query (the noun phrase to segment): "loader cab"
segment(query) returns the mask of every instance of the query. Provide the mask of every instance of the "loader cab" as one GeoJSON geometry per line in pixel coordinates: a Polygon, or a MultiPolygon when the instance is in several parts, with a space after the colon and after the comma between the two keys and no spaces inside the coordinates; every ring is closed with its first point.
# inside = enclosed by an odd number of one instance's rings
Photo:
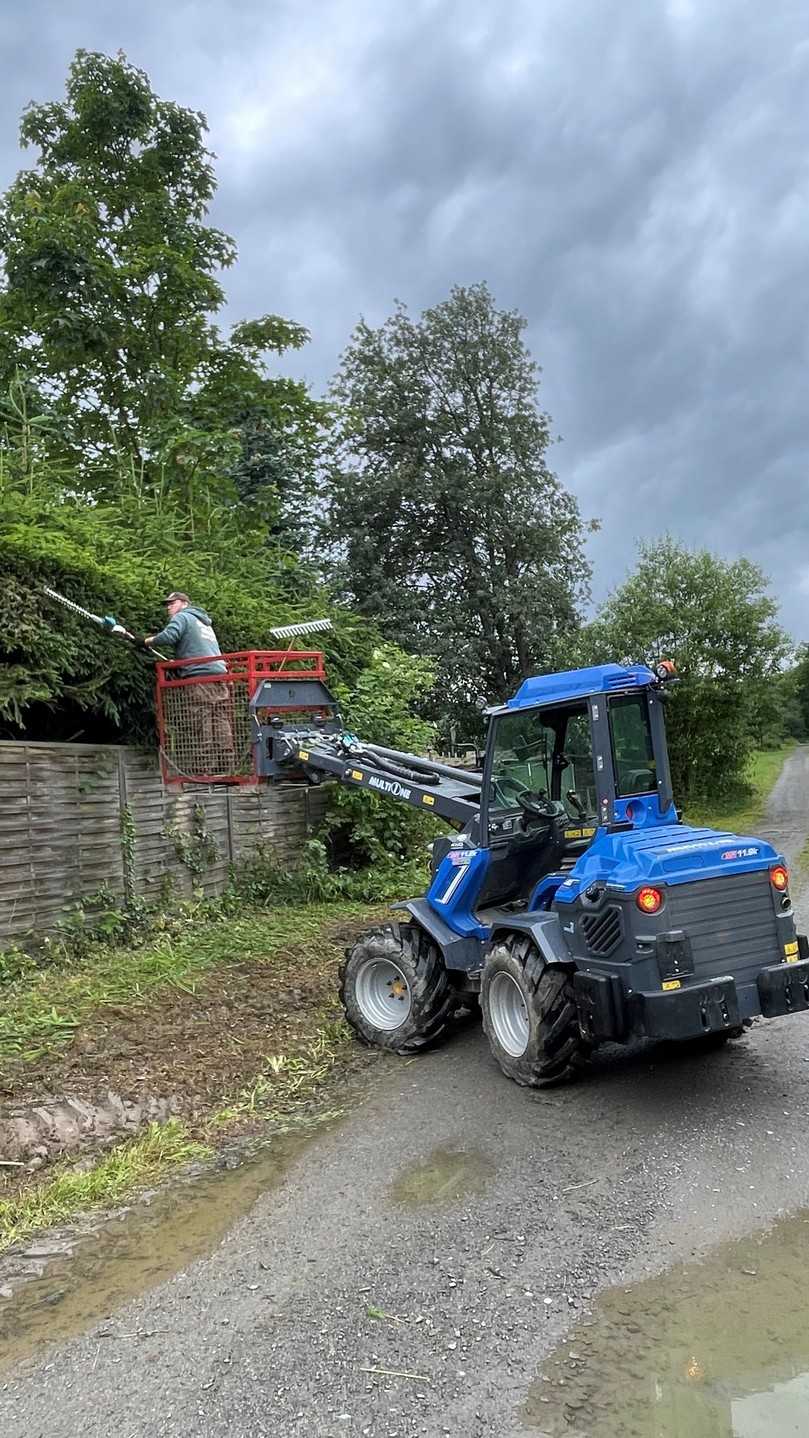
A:
{"type": "Polygon", "coordinates": [[[592,842],[599,829],[674,822],[661,699],[657,678],[649,669],[609,665],[527,680],[509,703],[490,712],[480,821],[482,842],[490,851],[490,862],[476,907],[526,900],[544,874],[567,872],[592,842]]]}

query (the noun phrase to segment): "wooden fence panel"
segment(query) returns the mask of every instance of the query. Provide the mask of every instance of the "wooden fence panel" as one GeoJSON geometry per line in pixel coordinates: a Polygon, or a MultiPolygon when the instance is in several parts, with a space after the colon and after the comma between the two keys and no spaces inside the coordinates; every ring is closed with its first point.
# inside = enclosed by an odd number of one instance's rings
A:
{"type": "Polygon", "coordinates": [[[197,891],[209,898],[223,892],[233,867],[262,849],[290,862],[322,818],[326,792],[289,785],[279,787],[166,789],[154,755],[122,746],[53,744],[0,741],[0,945],[54,928],[69,906],[104,889],[121,898],[129,893],[154,901],[171,893],[187,898],[197,891]]]}

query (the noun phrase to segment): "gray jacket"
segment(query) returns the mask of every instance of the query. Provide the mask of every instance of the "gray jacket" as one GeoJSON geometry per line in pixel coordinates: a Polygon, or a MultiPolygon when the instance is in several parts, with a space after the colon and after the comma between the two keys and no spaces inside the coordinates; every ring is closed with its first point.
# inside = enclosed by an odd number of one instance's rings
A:
{"type": "MultiPolygon", "coordinates": [[[[220,655],[221,651],[208,614],[204,609],[189,605],[176,613],[162,630],[154,636],[153,644],[157,649],[164,645],[171,645],[176,659],[216,656],[220,655]]],[[[225,673],[227,667],[224,661],[211,660],[197,665],[183,665],[182,676],[201,674],[225,673]]]]}

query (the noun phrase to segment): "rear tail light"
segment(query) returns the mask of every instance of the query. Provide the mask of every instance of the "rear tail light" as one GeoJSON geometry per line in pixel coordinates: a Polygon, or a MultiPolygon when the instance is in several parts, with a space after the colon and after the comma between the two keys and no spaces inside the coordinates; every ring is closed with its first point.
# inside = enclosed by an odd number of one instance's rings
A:
{"type": "Polygon", "coordinates": [[[654,914],[658,912],[662,906],[663,902],[663,894],[659,889],[649,886],[645,886],[639,890],[636,896],[636,903],[640,910],[647,914],[654,914]]]}
{"type": "Polygon", "coordinates": [[[789,870],[783,865],[774,866],[770,871],[770,879],[773,886],[777,891],[782,893],[786,892],[789,882],[789,870]]]}

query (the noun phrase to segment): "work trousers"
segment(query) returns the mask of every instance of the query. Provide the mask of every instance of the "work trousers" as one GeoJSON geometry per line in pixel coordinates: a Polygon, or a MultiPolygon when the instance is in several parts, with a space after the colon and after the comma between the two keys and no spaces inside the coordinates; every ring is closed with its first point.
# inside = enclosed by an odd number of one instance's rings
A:
{"type": "Polygon", "coordinates": [[[216,775],[233,773],[235,763],[234,742],[231,712],[231,698],[230,687],[223,683],[207,683],[190,686],[186,691],[189,705],[188,714],[194,737],[195,757],[194,768],[198,773],[216,775]]]}

